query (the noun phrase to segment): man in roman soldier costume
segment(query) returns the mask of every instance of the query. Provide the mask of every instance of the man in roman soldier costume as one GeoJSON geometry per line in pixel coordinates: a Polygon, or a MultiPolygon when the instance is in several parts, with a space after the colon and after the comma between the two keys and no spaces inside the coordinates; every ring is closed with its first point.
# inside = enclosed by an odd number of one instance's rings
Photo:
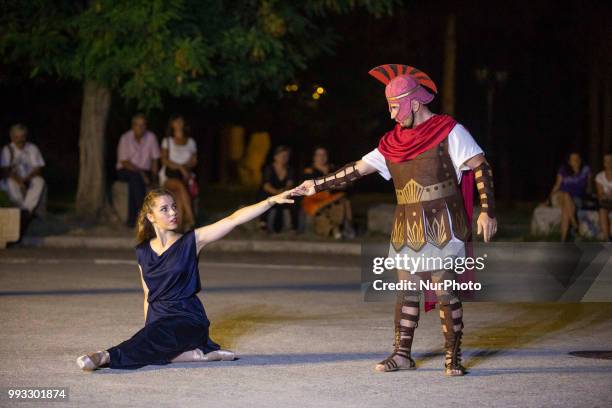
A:
{"type": "MultiPolygon", "coordinates": [[[[368,73],[386,85],[385,93],[391,117],[397,124],[381,138],[378,147],[357,161],[346,165],[336,172],[319,179],[305,181],[297,190],[306,195],[344,185],[375,171],[387,180],[393,178],[397,199],[397,204],[389,249],[389,257],[404,256],[446,259],[466,256],[466,244],[471,238],[472,202],[474,175],[482,209],[477,221],[478,231],[487,243],[496,232],[497,227],[491,168],[480,148],[467,130],[450,116],[432,113],[427,106],[433,99],[437,89],[435,84],[423,71],[405,65],[391,64],[376,67],[368,73]]],[[[381,372],[414,369],[416,365],[410,354],[415,330],[419,320],[420,300],[419,281],[426,280],[434,283],[465,278],[453,270],[432,270],[424,262],[415,270],[398,270],[398,281],[415,281],[417,290],[398,292],[395,310],[395,340],[393,353],[374,368],[381,372]]],[[[462,365],[460,347],[463,328],[462,304],[456,290],[435,290],[445,342],[445,375],[460,376],[467,372],[462,365]]],[[[425,311],[436,306],[425,294],[425,311]]]]}

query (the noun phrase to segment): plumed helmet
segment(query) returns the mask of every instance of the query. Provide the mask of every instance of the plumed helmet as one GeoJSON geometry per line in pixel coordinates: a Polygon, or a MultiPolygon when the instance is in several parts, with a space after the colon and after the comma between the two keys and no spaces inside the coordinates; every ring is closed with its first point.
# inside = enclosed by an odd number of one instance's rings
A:
{"type": "Polygon", "coordinates": [[[375,67],[368,73],[386,85],[385,93],[388,103],[397,103],[400,107],[397,118],[401,123],[407,118],[411,111],[411,101],[416,100],[424,104],[430,103],[434,98],[434,94],[438,92],[435,84],[427,74],[413,67],[397,64],[388,64],[375,67]],[[432,92],[427,89],[428,87],[432,92]]]}

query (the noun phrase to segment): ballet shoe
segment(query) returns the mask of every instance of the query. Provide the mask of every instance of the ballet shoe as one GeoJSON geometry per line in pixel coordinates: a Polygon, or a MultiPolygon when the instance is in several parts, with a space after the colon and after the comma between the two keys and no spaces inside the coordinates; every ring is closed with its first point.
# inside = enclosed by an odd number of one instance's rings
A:
{"type": "Polygon", "coordinates": [[[85,371],[93,371],[97,369],[106,363],[105,358],[107,352],[101,351],[91,353],[78,357],[76,361],[79,368],[85,371]]]}
{"type": "Polygon", "coordinates": [[[204,361],[210,362],[215,361],[231,361],[235,359],[235,353],[231,351],[227,350],[219,349],[221,350],[217,350],[204,354],[204,361]]]}

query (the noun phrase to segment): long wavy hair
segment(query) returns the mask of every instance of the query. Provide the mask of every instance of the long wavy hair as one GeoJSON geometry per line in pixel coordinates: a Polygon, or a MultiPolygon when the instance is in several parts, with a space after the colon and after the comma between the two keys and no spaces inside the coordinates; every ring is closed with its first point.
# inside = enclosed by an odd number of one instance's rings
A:
{"type": "Polygon", "coordinates": [[[157,198],[165,196],[169,196],[176,202],[174,195],[168,190],[162,188],[158,188],[150,191],[145,197],[137,218],[136,237],[138,244],[145,242],[156,237],[156,233],[152,224],[148,219],[146,215],[153,212],[153,207],[157,198]]]}

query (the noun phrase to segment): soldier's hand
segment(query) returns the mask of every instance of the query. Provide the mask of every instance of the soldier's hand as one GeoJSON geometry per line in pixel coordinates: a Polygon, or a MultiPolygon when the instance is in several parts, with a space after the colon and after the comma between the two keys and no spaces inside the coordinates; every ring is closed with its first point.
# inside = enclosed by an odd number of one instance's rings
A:
{"type": "Polygon", "coordinates": [[[306,180],[300,185],[294,189],[292,191],[292,196],[309,196],[314,194],[315,193],[314,182],[313,180],[306,180]]]}
{"type": "Polygon", "coordinates": [[[496,233],[497,231],[497,222],[496,218],[490,218],[487,213],[481,212],[478,218],[477,223],[477,235],[483,234],[484,242],[489,242],[496,233]]]}

